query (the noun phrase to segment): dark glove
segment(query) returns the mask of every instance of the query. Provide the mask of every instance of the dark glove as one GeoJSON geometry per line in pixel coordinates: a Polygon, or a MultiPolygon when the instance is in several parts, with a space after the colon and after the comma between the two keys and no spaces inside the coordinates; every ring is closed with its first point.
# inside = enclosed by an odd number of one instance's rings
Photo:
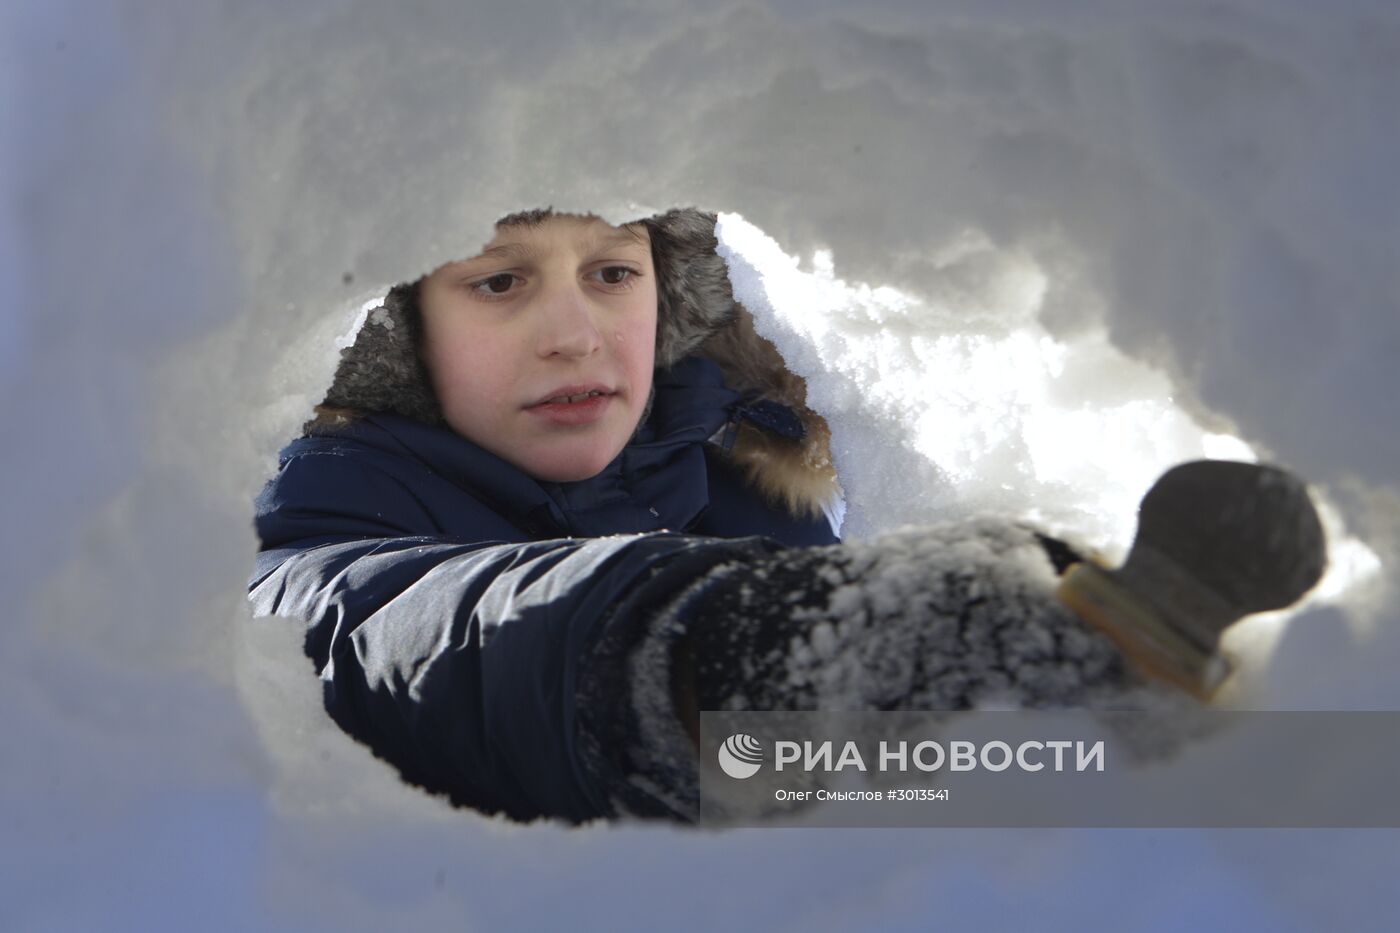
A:
{"type": "Polygon", "coordinates": [[[620,812],[691,817],[698,803],[693,746],[673,701],[673,671],[677,657],[693,659],[694,685],[699,710],[816,710],[965,709],[989,702],[1023,706],[1113,706],[1116,697],[1142,684],[1106,636],[1080,621],[1053,598],[1058,572],[1074,554],[1066,545],[1011,522],[980,520],[953,525],[905,529],[862,543],[758,553],[712,567],[653,613],[643,631],[628,638],[603,639],[585,666],[590,689],[580,693],[580,711],[591,710],[595,730],[592,761],[604,756],[627,778],[615,801],[620,812]]]}
{"type": "Polygon", "coordinates": [[[716,568],[668,607],[693,654],[697,703],[702,710],[964,710],[986,702],[1008,702],[1022,707],[1084,705],[1092,694],[1118,690],[1137,682],[1109,640],[1074,616],[1053,598],[1058,569],[1072,552],[1065,544],[1011,523],[984,521],[957,525],[903,530],[864,543],[791,550],[761,561],[716,568]]]}

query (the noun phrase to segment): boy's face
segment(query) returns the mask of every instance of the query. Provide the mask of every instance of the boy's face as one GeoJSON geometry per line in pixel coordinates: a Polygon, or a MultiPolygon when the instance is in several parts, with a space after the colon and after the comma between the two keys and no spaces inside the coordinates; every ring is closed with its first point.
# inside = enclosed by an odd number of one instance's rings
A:
{"type": "Polygon", "coordinates": [[[419,292],[424,331],[424,356],[446,420],[455,431],[540,480],[562,482],[585,479],[600,473],[620,452],[635,430],[651,389],[657,319],[657,292],[647,230],[639,225],[618,229],[597,218],[551,216],[539,225],[502,226],[480,256],[441,267],[424,280],[419,292]]]}

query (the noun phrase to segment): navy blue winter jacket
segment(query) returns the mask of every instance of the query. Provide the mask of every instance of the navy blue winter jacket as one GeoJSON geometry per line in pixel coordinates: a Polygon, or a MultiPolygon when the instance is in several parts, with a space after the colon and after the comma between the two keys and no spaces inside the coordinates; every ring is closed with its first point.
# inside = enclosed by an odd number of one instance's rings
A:
{"type": "Polygon", "coordinates": [[[800,430],[787,410],[767,403],[751,406],[723,384],[715,363],[692,356],[655,375],[652,413],[620,455],[595,478],[575,483],[542,483],[450,430],[390,414],[367,416],[341,429],[299,438],[280,452],[279,471],[257,499],[256,524],[262,546],[248,587],[256,613],[295,617],[308,624],[305,647],[323,681],[326,707],[338,724],[398,768],[406,779],[463,805],[524,820],[546,815],[576,822],[613,814],[604,780],[579,762],[576,694],[581,668],[604,625],[633,627],[692,580],[719,563],[792,547],[836,543],[827,520],[796,519],[749,488],[713,437],[734,420],[745,417],[774,431],[800,430]]]}

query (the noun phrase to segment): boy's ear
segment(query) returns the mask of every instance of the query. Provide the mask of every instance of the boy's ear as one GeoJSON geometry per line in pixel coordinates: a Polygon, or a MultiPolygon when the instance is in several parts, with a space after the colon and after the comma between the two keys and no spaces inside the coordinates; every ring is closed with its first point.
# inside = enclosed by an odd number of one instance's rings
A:
{"type": "Polygon", "coordinates": [[[647,220],[658,287],[658,307],[656,368],[667,368],[691,353],[717,330],[734,320],[735,304],[724,260],[716,254],[717,240],[714,234],[716,215],[692,208],[670,210],[647,220]]]}

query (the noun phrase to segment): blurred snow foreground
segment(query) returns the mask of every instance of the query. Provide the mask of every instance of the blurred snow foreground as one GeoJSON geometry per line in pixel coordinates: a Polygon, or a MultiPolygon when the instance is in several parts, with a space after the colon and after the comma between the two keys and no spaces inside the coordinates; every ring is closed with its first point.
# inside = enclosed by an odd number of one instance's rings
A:
{"type": "Polygon", "coordinates": [[[497,216],[532,205],[598,213],[618,223],[683,203],[721,212],[720,241],[736,289],[832,422],[849,536],[991,510],[1019,514],[1119,553],[1128,543],[1137,496],[1170,463],[1203,456],[1269,459],[1312,479],[1330,528],[1334,568],[1312,599],[1290,617],[1242,623],[1231,646],[1251,658],[1232,702],[1267,708],[1396,708],[1400,626],[1390,573],[1400,550],[1400,433],[1391,430],[1397,389],[1400,130],[1388,116],[1400,84],[1400,13],[1383,2],[1178,4],[890,2],[800,5],[774,1],[711,5],[524,3],[470,9],[447,1],[391,10],[365,1],[262,6],[13,4],[0,11],[6,108],[4,261],[12,299],[0,327],[6,450],[4,588],[20,611],[0,631],[0,692],[12,749],[0,774],[0,886],[6,927],[76,929],[215,915],[231,928],[544,921],[541,878],[567,879],[573,920],[607,926],[624,891],[631,916],[673,920],[701,873],[723,891],[694,922],[884,922],[974,916],[991,891],[1074,925],[1127,885],[1132,860],[1152,859],[1123,911],[1190,883],[1198,899],[1273,928],[1307,928],[1324,915],[1313,889],[1279,882],[1302,870],[1351,890],[1326,916],[1365,924],[1391,835],[1171,834],[1138,851],[1142,834],[974,832],[895,835],[844,832],[827,847],[784,833],[685,834],[662,828],[524,829],[458,812],[408,787],[327,721],[294,625],[247,617],[242,588],[254,548],[249,502],[332,375],[337,338],[385,287],[480,248],[497,216]],[[804,879],[805,900],[779,908],[766,897],[781,878],[804,879]],[[1026,858],[1061,865],[1050,887],[1028,879],[1026,858]]]}

